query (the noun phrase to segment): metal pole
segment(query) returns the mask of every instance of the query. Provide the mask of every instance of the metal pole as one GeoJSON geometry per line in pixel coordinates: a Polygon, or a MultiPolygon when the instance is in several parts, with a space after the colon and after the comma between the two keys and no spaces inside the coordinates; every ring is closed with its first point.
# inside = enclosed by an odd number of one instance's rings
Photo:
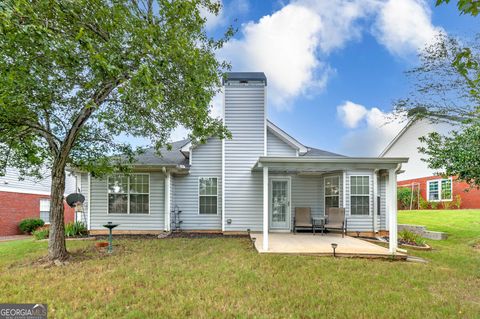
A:
{"type": "Polygon", "coordinates": [[[112,228],[109,228],[109,242],[108,253],[112,253],[112,228]]]}

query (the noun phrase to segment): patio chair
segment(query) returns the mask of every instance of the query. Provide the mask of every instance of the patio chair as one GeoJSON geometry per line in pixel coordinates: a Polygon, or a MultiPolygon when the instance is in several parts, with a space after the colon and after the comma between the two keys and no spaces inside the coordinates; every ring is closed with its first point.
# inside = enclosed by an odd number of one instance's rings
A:
{"type": "Polygon", "coordinates": [[[342,232],[342,236],[343,238],[347,231],[347,221],[345,217],[345,208],[330,207],[328,210],[327,214],[325,217],[325,229],[330,229],[341,230],[342,232]]]}
{"type": "Polygon", "coordinates": [[[296,234],[298,228],[307,229],[311,229],[313,233],[314,229],[313,220],[311,214],[311,208],[309,207],[296,207],[295,209],[294,224],[294,234],[296,234]]]}

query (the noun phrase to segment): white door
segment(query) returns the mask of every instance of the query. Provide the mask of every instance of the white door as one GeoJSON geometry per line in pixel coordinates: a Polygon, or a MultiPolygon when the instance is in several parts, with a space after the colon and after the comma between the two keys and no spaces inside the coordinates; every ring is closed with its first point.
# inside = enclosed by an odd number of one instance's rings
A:
{"type": "Polygon", "coordinates": [[[280,230],[289,230],[290,228],[291,217],[290,206],[290,180],[285,178],[278,178],[270,180],[270,228],[280,230]]]}

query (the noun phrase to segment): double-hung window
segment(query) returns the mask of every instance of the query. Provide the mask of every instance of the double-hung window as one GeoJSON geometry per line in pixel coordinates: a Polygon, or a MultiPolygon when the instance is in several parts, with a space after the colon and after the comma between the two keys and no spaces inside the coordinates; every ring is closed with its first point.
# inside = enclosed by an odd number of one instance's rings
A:
{"type": "Polygon", "coordinates": [[[428,199],[430,201],[447,201],[452,200],[452,179],[440,179],[436,180],[427,181],[428,199]]]}
{"type": "Polygon", "coordinates": [[[46,225],[50,223],[50,218],[49,220],[50,214],[50,199],[40,199],[40,219],[42,219],[46,225]]]}
{"type": "Polygon", "coordinates": [[[149,174],[132,174],[128,176],[119,174],[116,174],[108,177],[108,214],[149,214],[149,174]]]}
{"type": "Polygon", "coordinates": [[[328,176],[324,178],[324,183],[325,205],[325,211],[328,212],[328,208],[333,207],[339,207],[339,199],[340,181],[340,177],[338,176],[328,176]]]}
{"type": "Polygon", "coordinates": [[[199,179],[199,214],[212,215],[217,214],[217,207],[218,200],[217,202],[218,197],[217,178],[207,177],[203,177],[199,179]]]}
{"type": "Polygon", "coordinates": [[[369,203],[370,195],[370,185],[369,176],[350,176],[350,211],[351,215],[369,215],[370,211],[370,201],[369,203]]]}

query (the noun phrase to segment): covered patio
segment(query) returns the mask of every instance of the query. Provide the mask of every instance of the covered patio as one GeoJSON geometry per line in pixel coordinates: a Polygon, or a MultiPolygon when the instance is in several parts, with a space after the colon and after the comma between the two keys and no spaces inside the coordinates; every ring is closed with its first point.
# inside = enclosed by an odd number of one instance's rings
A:
{"type": "MultiPolygon", "coordinates": [[[[335,251],[335,255],[341,257],[385,258],[392,256],[389,249],[360,239],[348,236],[343,237],[339,234],[317,234],[299,233],[295,234],[289,233],[269,233],[269,246],[267,251],[263,249],[263,233],[251,233],[250,235],[255,244],[255,248],[260,253],[301,254],[327,256],[333,256],[333,252],[332,243],[337,244],[335,251]]],[[[408,255],[397,252],[395,256],[398,259],[405,259],[408,255]]]]}
{"type": "MultiPolygon", "coordinates": [[[[260,157],[251,170],[261,172],[263,176],[263,232],[256,234],[252,234],[257,250],[262,253],[289,253],[332,254],[332,242],[337,243],[339,255],[358,256],[384,256],[401,255],[397,250],[397,175],[400,171],[402,163],[408,162],[408,158],[377,158],[327,157],[260,157]],[[297,186],[303,184],[306,177],[323,177],[333,175],[339,176],[340,181],[337,206],[345,208],[345,224],[350,225],[346,232],[357,233],[368,230],[373,234],[378,234],[382,229],[387,231],[390,235],[389,247],[385,248],[353,237],[342,237],[337,235],[315,236],[310,234],[300,235],[290,234],[293,228],[295,208],[307,207],[311,205],[298,205],[299,201],[292,197],[292,184],[297,186]],[[363,209],[360,213],[352,203],[354,198],[358,204],[359,196],[364,202],[363,209]],[[382,188],[378,184],[380,177],[384,180],[382,188]],[[281,216],[282,225],[277,216],[281,216]],[[363,184],[357,181],[365,181],[363,184]]],[[[316,195],[304,187],[300,192],[296,192],[297,198],[309,198],[316,195]]],[[[326,215],[326,205],[322,204],[315,214],[315,219],[326,215]]]]}

